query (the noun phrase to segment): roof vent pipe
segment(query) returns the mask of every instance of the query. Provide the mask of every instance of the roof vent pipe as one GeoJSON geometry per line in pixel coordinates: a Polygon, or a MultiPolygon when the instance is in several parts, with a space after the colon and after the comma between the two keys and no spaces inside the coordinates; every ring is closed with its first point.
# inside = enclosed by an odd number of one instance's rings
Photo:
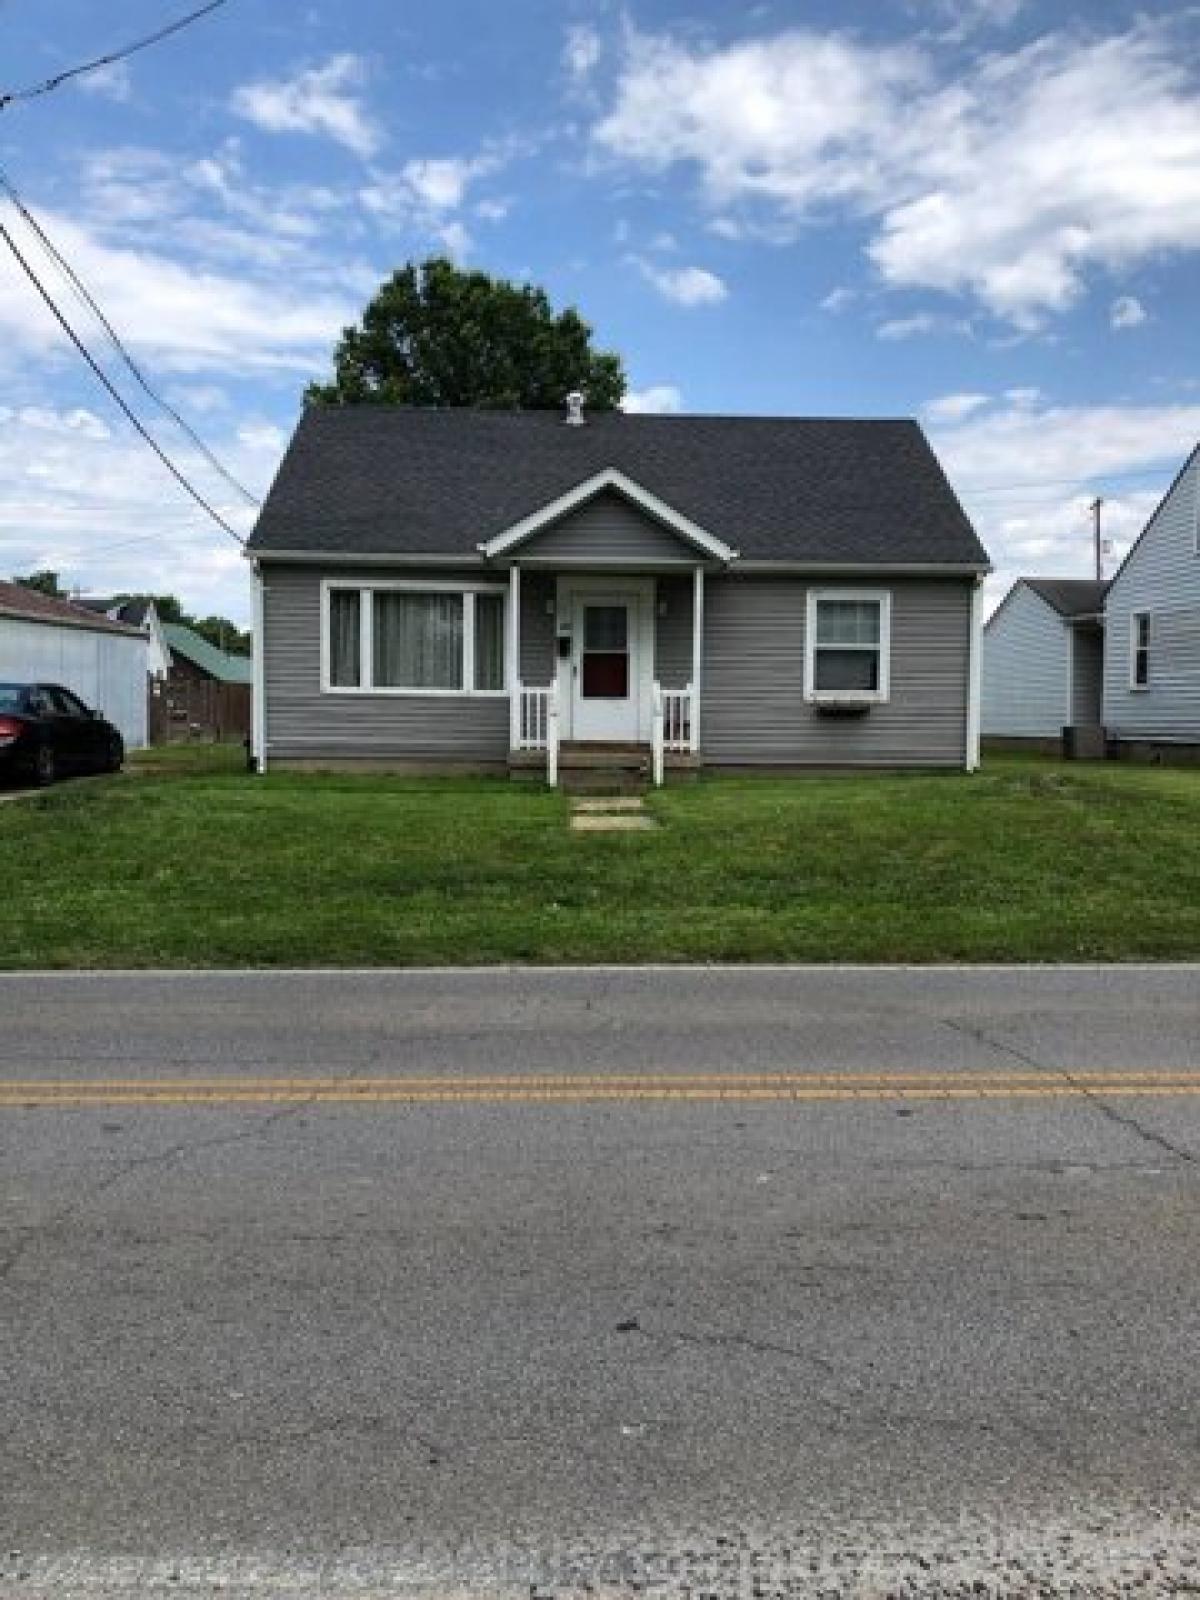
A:
{"type": "Polygon", "coordinates": [[[565,420],[568,425],[578,427],[584,425],[585,421],[583,410],[585,397],[582,392],[576,390],[569,393],[566,397],[567,415],[565,420]]]}

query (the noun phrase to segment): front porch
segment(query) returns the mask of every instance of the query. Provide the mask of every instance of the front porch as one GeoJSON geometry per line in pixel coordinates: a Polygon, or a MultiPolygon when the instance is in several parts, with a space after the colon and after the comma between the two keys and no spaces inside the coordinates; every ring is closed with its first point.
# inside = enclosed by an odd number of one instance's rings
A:
{"type": "Polygon", "coordinates": [[[549,572],[512,563],[509,572],[507,652],[510,693],[509,772],[515,777],[538,777],[578,792],[633,789],[697,771],[700,764],[700,699],[704,606],[704,567],[699,564],[656,572],[606,569],[549,572]]]}

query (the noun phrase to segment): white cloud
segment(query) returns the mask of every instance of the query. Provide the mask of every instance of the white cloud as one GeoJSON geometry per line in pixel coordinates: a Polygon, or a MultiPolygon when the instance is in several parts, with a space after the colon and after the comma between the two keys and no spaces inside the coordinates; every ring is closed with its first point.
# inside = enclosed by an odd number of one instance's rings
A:
{"type": "Polygon", "coordinates": [[[642,390],[627,392],[622,402],[622,409],[629,414],[676,414],[682,410],[682,392],[676,385],[661,384],[650,386],[642,390]]]}
{"type": "Polygon", "coordinates": [[[121,103],[129,101],[132,91],[132,75],[128,61],[118,61],[95,69],[75,79],[76,87],[87,93],[93,94],[121,103]]]}
{"type": "Polygon", "coordinates": [[[641,258],[633,257],[631,259],[646,280],[665,298],[676,304],[689,308],[720,303],[728,297],[728,288],[720,277],[706,269],[697,267],[663,268],[641,258]]]}
{"type": "Polygon", "coordinates": [[[415,201],[436,211],[457,209],[462,203],[468,183],[481,170],[487,170],[486,164],[459,158],[410,160],[402,170],[402,177],[415,201]]]}
{"type": "Polygon", "coordinates": [[[1146,21],[1119,35],[1085,41],[1063,31],[1009,53],[984,53],[966,68],[926,47],[869,45],[841,35],[795,30],[715,49],[663,36],[632,35],[612,106],[593,131],[599,148],[653,172],[692,166],[718,221],[735,205],[766,214],[794,233],[830,213],[870,219],[874,230],[867,252],[886,284],[973,295],[991,312],[1026,330],[1077,302],[1096,268],[1120,268],[1162,252],[1200,250],[1200,105],[1175,28],[1146,21]]]}
{"type": "Polygon", "coordinates": [[[236,88],[231,101],[233,111],[261,128],[273,132],[301,132],[329,137],[365,160],[375,154],[381,143],[381,134],[356,93],[365,76],[364,62],[352,53],[333,55],[324,65],[301,71],[292,79],[259,81],[236,88]]]}
{"type": "Polygon", "coordinates": [[[989,397],[985,394],[965,392],[947,394],[936,398],[928,403],[924,409],[925,416],[932,424],[949,423],[961,421],[989,404],[989,397]]]}
{"type": "Polygon", "coordinates": [[[899,341],[935,331],[942,326],[942,319],[930,312],[920,312],[906,317],[886,320],[878,325],[875,331],[878,338],[885,341],[899,341]]]}
{"type": "Polygon", "coordinates": [[[665,38],[632,33],[613,108],[594,130],[599,144],[616,155],[659,172],[681,163],[697,165],[713,204],[765,198],[797,213],[835,195],[861,195],[863,133],[890,118],[898,93],[914,91],[926,72],[917,53],[904,47],[862,48],[838,36],[794,30],[769,39],[739,43],[711,52],[665,38]]]}
{"type": "MultiPolygon", "coordinates": [[[[453,217],[469,200],[472,185],[501,168],[507,158],[502,152],[488,150],[478,155],[410,159],[397,173],[375,173],[374,181],[359,193],[364,208],[380,222],[407,228],[418,227],[431,235],[457,255],[465,254],[472,243],[463,221],[453,217]]],[[[508,202],[484,199],[474,205],[475,214],[487,220],[499,220],[508,213],[508,202]]]]}
{"type": "MultiPolygon", "coordinates": [[[[73,220],[43,211],[41,222],[135,350],[146,353],[160,370],[188,373],[213,372],[225,377],[272,372],[311,375],[323,365],[333,340],[354,309],[348,294],[268,277],[258,283],[245,273],[216,272],[174,260],[154,250],[111,244],[73,220]]],[[[13,351],[41,358],[62,348],[63,334],[23,278],[0,274],[0,344],[7,342],[13,351]]]]}
{"type": "Polygon", "coordinates": [[[849,287],[839,286],[830,291],[820,302],[821,309],[834,314],[840,313],[856,300],[857,292],[849,287]]]}
{"type": "Polygon", "coordinates": [[[577,24],[568,29],[563,51],[564,68],[575,83],[581,84],[587,81],[600,61],[602,50],[602,42],[596,29],[586,24],[577,24]]]}
{"type": "Polygon", "coordinates": [[[1139,533],[1176,471],[1200,437],[1200,405],[1125,407],[1117,406],[1063,407],[1031,400],[970,412],[965,419],[932,427],[931,437],[935,450],[998,569],[989,586],[989,602],[997,601],[1017,575],[1089,576],[1092,556],[1091,525],[1086,509],[1095,492],[1105,495],[1104,532],[1115,544],[1110,573],[1139,533]]]}
{"type": "Polygon", "coordinates": [[[1144,323],[1149,316],[1142,304],[1136,297],[1122,296],[1115,300],[1110,309],[1110,325],[1115,330],[1120,330],[1134,328],[1144,323]]]}
{"type": "MultiPolygon", "coordinates": [[[[58,570],[67,584],[95,594],[126,590],[172,591],[201,611],[215,610],[245,621],[249,610],[249,569],[236,545],[192,505],[145,446],[124,426],[80,426],[80,413],[44,407],[5,418],[0,440],[0,574],[44,568],[58,570]]],[[[231,470],[252,488],[264,491],[278,463],[283,434],[264,422],[247,425],[239,434],[215,436],[211,442],[231,470]]],[[[231,524],[246,533],[254,515],[173,433],[163,432],[163,443],[231,524]]]]}
{"type": "Polygon", "coordinates": [[[454,258],[464,258],[473,247],[473,240],[467,228],[459,221],[455,220],[446,224],[437,231],[439,240],[454,258]]]}

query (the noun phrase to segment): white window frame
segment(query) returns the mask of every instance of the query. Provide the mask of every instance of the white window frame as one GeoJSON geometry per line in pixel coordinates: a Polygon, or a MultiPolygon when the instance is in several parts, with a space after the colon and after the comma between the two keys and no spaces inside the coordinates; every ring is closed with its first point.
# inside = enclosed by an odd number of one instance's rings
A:
{"type": "Polygon", "coordinates": [[[1153,642],[1153,614],[1149,610],[1141,609],[1130,613],[1129,633],[1128,687],[1131,693],[1147,693],[1151,685],[1151,654],[1153,642]],[[1139,652],[1139,622],[1143,617],[1146,621],[1146,642],[1144,647],[1146,662],[1146,682],[1137,682],[1137,660],[1139,652]]]}
{"type": "Polygon", "coordinates": [[[320,655],[321,689],[322,694],[366,697],[506,699],[511,689],[507,631],[511,625],[508,606],[504,606],[505,649],[504,686],[499,689],[475,689],[476,598],[480,595],[507,596],[507,585],[492,582],[422,579],[356,579],[346,578],[321,580],[320,655]],[[463,686],[458,688],[373,686],[373,598],[375,593],[397,591],[458,595],[463,599],[463,686]],[[338,590],[360,593],[360,683],[356,685],[334,685],[330,675],[330,596],[338,590]]]}
{"type": "MultiPolygon", "coordinates": [[[[810,588],[807,593],[805,637],[805,701],[815,704],[884,704],[890,700],[891,672],[891,625],[892,591],[884,589],[841,587],[837,588],[810,588]],[[817,619],[819,604],[824,601],[876,602],[879,607],[879,675],[877,690],[821,690],[816,687],[817,619]]],[[[821,645],[821,649],[862,650],[871,646],[857,645],[821,645]]]]}

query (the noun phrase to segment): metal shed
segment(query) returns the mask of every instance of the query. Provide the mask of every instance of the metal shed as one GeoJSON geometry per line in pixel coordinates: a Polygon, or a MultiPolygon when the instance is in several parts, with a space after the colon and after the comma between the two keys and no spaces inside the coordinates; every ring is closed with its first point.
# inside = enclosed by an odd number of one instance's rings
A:
{"type": "Polygon", "coordinates": [[[57,683],[75,692],[88,706],[99,710],[119,729],[128,748],[142,748],[147,742],[147,634],[67,601],[0,580],[0,681],[57,683]]]}

